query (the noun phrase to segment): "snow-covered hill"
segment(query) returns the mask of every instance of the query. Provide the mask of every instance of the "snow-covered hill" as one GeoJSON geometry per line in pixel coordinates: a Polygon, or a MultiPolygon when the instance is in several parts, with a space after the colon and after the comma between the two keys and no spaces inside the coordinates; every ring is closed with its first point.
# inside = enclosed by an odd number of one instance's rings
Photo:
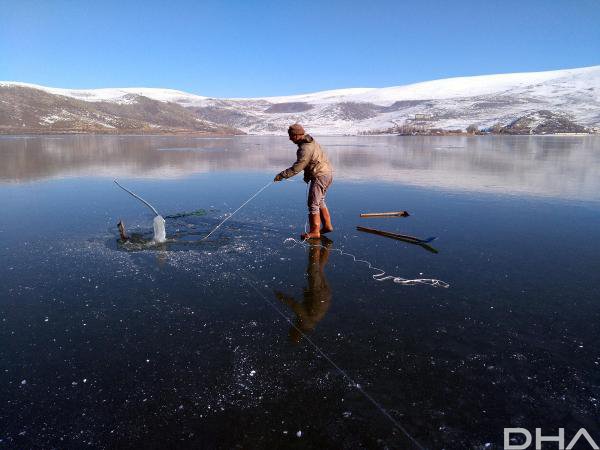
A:
{"type": "Polygon", "coordinates": [[[395,126],[418,123],[429,128],[464,129],[471,124],[483,129],[497,124],[506,125],[526,115],[539,111],[550,111],[586,127],[600,127],[600,65],[585,68],[540,72],[460,77],[385,88],[359,88],[334,90],[298,95],[276,97],[223,99],[201,96],[170,89],[132,88],[78,90],[51,88],[18,82],[0,82],[0,87],[15,86],[40,90],[56,96],[70,97],[84,102],[105,102],[126,105],[135,104],[139,96],[165,103],[174,103],[194,113],[199,119],[237,129],[252,134],[282,134],[291,122],[300,122],[314,134],[354,134],[388,129],[395,126]]]}

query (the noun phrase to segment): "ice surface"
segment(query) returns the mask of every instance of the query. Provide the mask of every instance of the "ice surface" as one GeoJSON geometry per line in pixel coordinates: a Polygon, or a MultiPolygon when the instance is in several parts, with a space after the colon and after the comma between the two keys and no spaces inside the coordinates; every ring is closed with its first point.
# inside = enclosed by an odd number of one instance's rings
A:
{"type": "MultiPolygon", "coordinates": [[[[8,447],[66,447],[124,445],[133,440],[150,446],[176,440],[183,446],[201,446],[201,439],[223,440],[229,449],[242,439],[252,448],[341,442],[349,448],[366,447],[381,438],[381,447],[406,448],[390,424],[311,345],[288,342],[289,325],[268,302],[293,319],[293,311],[276,300],[274,289],[303,302],[311,253],[281,245],[281,240],[302,227],[304,190],[290,190],[261,198],[207,242],[198,240],[221,219],[218,213],[168,220],[169,240],[163,245],[150,245],[149,214],[138,218],[135,210],[125,217],[129,230],[142,230],[145,244],[138,251],[116,243],[115,219],[93,211],[115,209],[111,197],[82,201],[81,221],[52,240],[43,220],[33,234],[16,236],[4,227],[3,256],[6,268],[14,267],[4,278],[6,296],[0,314],[3,344],[5,414],[26,420],[7,420],[2,436],[8,447]],[[238,435],[230,432],[232,421],[245,424],[238,435]],[[259,291],[250,288],[243,278],[249,278],[259,291]],[[198,238],[190,245],[182,238],[198,238]]],[[[510,195],[471,195],[383,183],[355,184],[340,176],[332,194],[336,215],[335,245],[403,273],[434,273],[454,281],[452,290],[404,288],[371,282],[360,267],[332,252],[325,273],[333,295],[331,309],[309,337],[402,424],[421,427],[426,448],[447,448],[459,441],[471,449],[502,440],[488,435],[494,424],[516,420],[525,425],[550,420],[548,427],[556,430],[562,417],[575,417],[572,426],[593,422],[598,410],[597,357],[592,346],[595,325],[579,318],[597,315],[594,263],[599,245],[593,240],[565,242],[561,235],[591,235],[598,209],[510,195]],[[398,226],[404,231],[443,230],[441,253],[437,256],[372,236],[356,236],[357,205],[365,199],[375,208],[400,201],[416,214],[398,226]],[[540,402],[557,411],[550,419],[540,402]],[[515,234],[536,239],[513,239],[515,234]],[[564,279],[577,280],[565,286],[564,279]]],[[[448,151],[449,173],[470,164],[473,173],[482,170],[501,177],[520,164],[498,145],[477,150],[466,145],[477,164],[448,151]]],[[[202,202],[196,198],[203,184],[167,182],[171,209],[191,210],[191,205],[235,200],[207,194],[202,202]]],[[[574,149],[558,147],[553,137],[539,147],[517,149],[533,165],[526,168],[547,164],[543,156],[554,151],[561,159],[578,159],[574,149]]],[[[441,166],[439,154],[424,163],[396,148],[379,156],[392,166],[391,153],[414,163],[413,173],[441,166]]],[[[18,216],[30,223],[39,215],[24,201],[18,216]]],[[[75,209],[73,203],[56,201],[56,218],[75,209]]],[[[371,167],[354,152],[354,164],[383,172],[383,166],[371,167]]],[[[54,181],[71,201],[69,180],[54,181]]],[[[232,182],[248,175],[228,173],[232,182]]],[[[424,140],[443,147],[447,140],[424,140]]],[[[557,172],[574,173],[557,164],[557,172]]],[[[26,183],[21,191],[29,192],[33,183],[26,183]]]]}

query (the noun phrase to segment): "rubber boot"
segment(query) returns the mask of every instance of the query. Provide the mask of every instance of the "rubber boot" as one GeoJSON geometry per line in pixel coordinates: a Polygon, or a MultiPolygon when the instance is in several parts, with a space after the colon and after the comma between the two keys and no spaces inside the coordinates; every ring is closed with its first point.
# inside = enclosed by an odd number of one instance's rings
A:
{"type": "Polygon", "coordinates": [[[324,234],[333,231],[333,228],[329,211],[327,207],[323,207],[321,208],[320,209],[320,216],[322,224],[322,229],[319,231],[324,234]]]}
{"type": "Polygon", "coordinates": [[[300,238],[303,240],[309,239],[320,238],[320,214],[309,214],[309,221],[310,229],[309,233],[303,233],[300,238]]]}

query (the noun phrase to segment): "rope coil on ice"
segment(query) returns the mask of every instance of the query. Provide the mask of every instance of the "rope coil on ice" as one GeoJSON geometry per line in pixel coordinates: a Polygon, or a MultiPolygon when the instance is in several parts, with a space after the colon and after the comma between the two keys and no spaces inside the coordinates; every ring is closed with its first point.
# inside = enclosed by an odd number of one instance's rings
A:
{"type": "MultiPolygon", "coordinates": [[[[373,266],[372,263],[366,260],[358,259],[355,255],[348,253],[336,248],[331,248],[328,250],[339,252],[340,255],[345,255],[351,257],[354,262],[367,264],[368,269],[380,272],[372,275],[372,279],[376,281],[382,281],[391,280],[395,283],[403,285],[414,285],[421,284],[428,285],[435,287],[448,288],[450,285],[442,280],[426,278],[412,279],[407,279],[402,277],[390,275],[386,275],[386,272],[380,268],[373,266]]],[[[284,245],[293,242],[293,246],[297,245],[301,245],[305,247],[309,245],[305,241],[301,241],[291,237],[289,237],[283,241],[284,245]]],[[[317,246],[325,248],[320,244],[316,244],[317,246]]]]}

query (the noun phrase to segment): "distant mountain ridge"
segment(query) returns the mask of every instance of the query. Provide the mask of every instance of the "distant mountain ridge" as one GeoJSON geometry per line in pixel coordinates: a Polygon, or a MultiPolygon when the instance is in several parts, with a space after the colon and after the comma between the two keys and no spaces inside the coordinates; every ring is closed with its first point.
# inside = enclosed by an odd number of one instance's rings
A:
{"type": "Polygon", "coordinates": [[[83,133],[87,132],[120,133],[150,133],[161,132],[165,133],[192,132],[216,134],[233,134],[241,132],[228,126],[217,124],[200,118],[191,111],[175,103],[158,101],[144,96],[128,93],[116,101],[99,101],[91,102],[71,97],[53,94],[45,90],[16,84],[0,84],[0,133],[16,134],[25,133],[83,133]]]}
{"type": "Polygon", "coordinates": [[[352,88],[297,95],[276,97],[223,99],[196,95],[170,89],[144,88],[120,88],[77,90],[53,88],[17,82],[0,82],[0,133],[39,132],[171,132],[283,134],[290,123],[300,122],[313,133],[322,135],[391,132],[408,126],[447,130],[482,129],[505,129],[513,133],[544,132],[578,132],[600,127],[600,66],[552,71],[451,78],[386,88],[352,88]]]}

